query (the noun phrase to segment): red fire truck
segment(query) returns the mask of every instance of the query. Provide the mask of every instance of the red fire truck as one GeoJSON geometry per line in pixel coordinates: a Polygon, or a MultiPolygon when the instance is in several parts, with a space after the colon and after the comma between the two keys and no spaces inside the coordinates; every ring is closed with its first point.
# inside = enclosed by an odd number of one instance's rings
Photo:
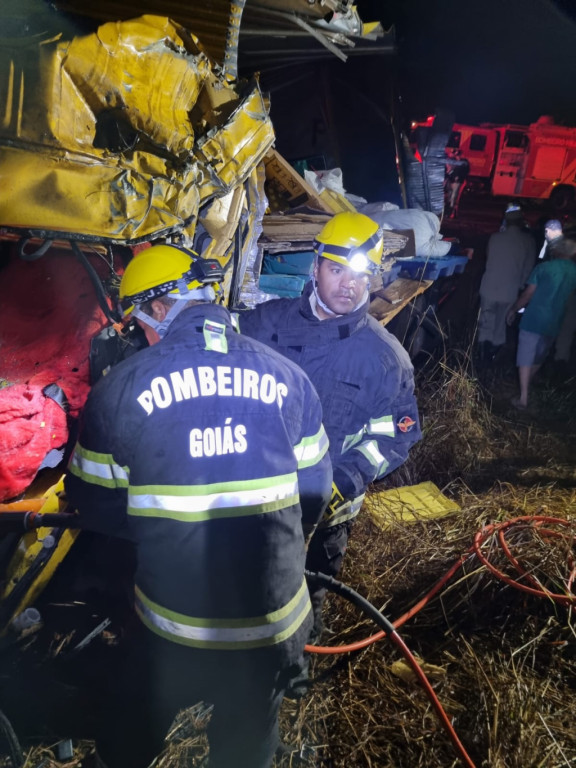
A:
{"type": "MultiPolygon", "coordinates": [[[[576,199],[576,128],[556,125],[551,117],[544,116],[528,126],[484,123],[477,126],[454,123],[446,148],[446,153],[449,157],[455,149],[459,149],[470,164],[469,184],[483,187],[493,195],[520,198],[548,199],[559,208],[566,207],[576,199]]],[[[431,128],[435,117],[430,117],[425,122],[412,122],[412,129],[431,128]]]]}

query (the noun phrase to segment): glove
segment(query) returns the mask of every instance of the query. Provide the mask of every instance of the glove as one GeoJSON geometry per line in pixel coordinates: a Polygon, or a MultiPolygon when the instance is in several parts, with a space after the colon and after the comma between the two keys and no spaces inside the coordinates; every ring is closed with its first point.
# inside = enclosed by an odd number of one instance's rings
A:
{"type": "MultiPolygon", "coordinates": [[[[326,521],[339,511],[344,503],[346,503],[344,498],[338,489],[334,482],[332,484],[332,494],[328,505],[325,510],[322,520],[326,521]]],[[[307,552],[307,550],[313,535],[317,527],[317,524],[311,525],[302,523],[305,540],[305,547],[307,552]]]]}
{"type": "Polygon", "coordinates": [[[345,498],[344,497],[337,487],[333,481],[332,486],[332,494],[324,515],[324,520],[330,519],[334,515],[335,515],[345,502],[345,498]]]}

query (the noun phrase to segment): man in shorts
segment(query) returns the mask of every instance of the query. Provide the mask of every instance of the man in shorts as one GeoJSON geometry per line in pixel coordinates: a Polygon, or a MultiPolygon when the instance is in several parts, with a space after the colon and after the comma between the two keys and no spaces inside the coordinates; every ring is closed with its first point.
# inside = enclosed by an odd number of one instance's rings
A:
{"type": "Polygon", "coordinates": [[[576,289],[576,265],[573,260],[576,253],[576,241],[565,239],[556,251],[552,260],[538,264],[529,276],[526,287],[507,314],[507,324],[512,324],[519,309],[526,308],[521,320],[517,356],[517,364],[519,372],[520,397],[513,399],[512,404],[519,409],[527,408],[530,383],[544,361],[561,327],[568,301],[576,289]]]}

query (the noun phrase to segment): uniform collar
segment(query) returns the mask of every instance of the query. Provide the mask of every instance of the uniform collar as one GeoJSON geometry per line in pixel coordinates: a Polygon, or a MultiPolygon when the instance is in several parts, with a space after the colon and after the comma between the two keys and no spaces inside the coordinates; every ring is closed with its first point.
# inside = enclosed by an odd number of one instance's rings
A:
{"type": "Polygon", "coordinates": [[[304,332],[301,325],[296,327],[286,326],[278,329],[278,341],[281,346],[309,346],[320,345],[347,338],[366,325],[369,302],[365,302],[362,306],[350,313],[323,320],[316,317],[312,310],[309,297],[312,292],[312,285],[308,282],[300,299],[299,308],[299,314],[306,320],[306,326],[304,332]]]}
{"type": "Polygon", "coordinates": [[[201,303],[186,308],[172,323],[167,330],[164,338],[168,338],[182,329],[186,329],[187,334],[193,331],[202,332],[205,318],[226,325],[228,329],[233,329],[231,317],[227,308],[223,306],[209,303],[201,303]]]}

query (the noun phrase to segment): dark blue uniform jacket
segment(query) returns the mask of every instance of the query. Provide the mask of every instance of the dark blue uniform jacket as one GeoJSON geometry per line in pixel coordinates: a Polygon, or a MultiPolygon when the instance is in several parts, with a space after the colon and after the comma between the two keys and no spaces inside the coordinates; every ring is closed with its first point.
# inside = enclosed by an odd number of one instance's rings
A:
{"type": "Polygon", "coordinates": [[[417,405],[414,395],[413,367],[407,353],[397,339],[368,314],[368,304],[364,305],[350,314],[320,321],[312,312],[309,299],[313,283],[308,283],[301,298],[271,300],[239,314],[240,332],[262,341],[299,365],[307,374],[319,395],[323,409],[323,422],[329,438],[335,484],[346,499],[362,495],[370,483],[389,474],[406,460],[409,450],[421,437],[417,405]]]}
{"type": "Polygon", "coordinates": [[[65,487],[69,500],[76,507],[86,528],[131,539],[137,546],[136,609],[148,628],[169,640],[197,648],[229,650],[269,647],[276,650],[284,662],[292,663],[300,653],[309,630],[310,604],[303,573],[305,554],[303,526],[312,528],[321,516],[330,494],[331,470],[319,400],[309,380],[297,366],[257,342],[233,332],[229,312],[222,307],[203,304],[188,308],[174,320],[162,341],[125,360],[95,385],[88,399],[65,487]],[[213,348],[213,331],[225,331],[227,350],[213,348]]]}

